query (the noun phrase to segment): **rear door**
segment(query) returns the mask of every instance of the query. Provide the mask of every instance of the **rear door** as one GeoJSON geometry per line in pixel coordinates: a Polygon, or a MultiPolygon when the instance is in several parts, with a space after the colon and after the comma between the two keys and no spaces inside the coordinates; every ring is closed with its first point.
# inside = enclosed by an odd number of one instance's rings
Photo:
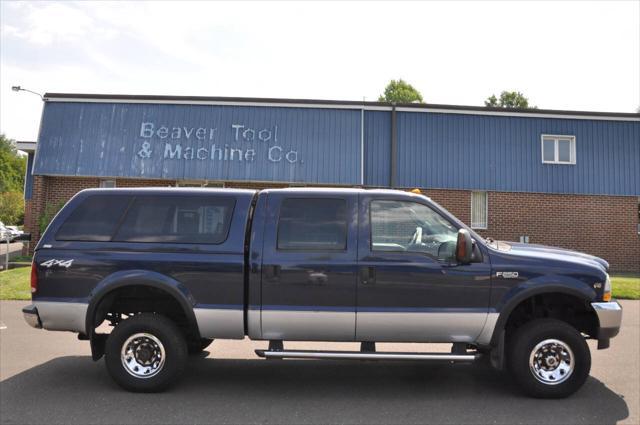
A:
{"type": "Polygon", "coordinates": [[[355,318],[357,267],[357,194],[348,192],[296,191],[274,191],[269,194],[264,242],[262,272],[262,304],[261,309],[262,337],[266,339],[293,340],[325,340],[352,341],[355,336],[355,318]]]}

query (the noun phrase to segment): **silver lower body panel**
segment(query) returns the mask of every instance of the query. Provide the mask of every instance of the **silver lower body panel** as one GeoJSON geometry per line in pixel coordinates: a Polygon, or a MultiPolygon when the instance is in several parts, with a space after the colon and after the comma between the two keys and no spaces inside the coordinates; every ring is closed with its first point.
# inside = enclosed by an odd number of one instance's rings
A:
{"type": "Polygon", "coordinates": [[[332,341],[353,341],[355,335],[356,317],[355,312],[313,311],[271,310],[263,310],[261,314],[262,322],[262,338],[271,340],[332,341]]]}
{"type": "MultiPolygon", "coordinates": [[[[460,342],[484,344],[489,343],[499,316],[499,313],[473,312],[359,312],[308,311],[284,310],[262,310],[261,315],[261,326],[260,338],[271,340],[362,341],[391,342],[460,342]]],[[[249,321],[250,329],[256,329],[258,321],[257,309],[249,321]]],[[[254,335],[259,332],[249,332],[254,335]]]]}
{"type": "Polygon", "coordinates": [[[487,319],[487,312],[357,312],[356,341],[399,342],[432,342],[436,343],[459,342],[474,343],[483,330],[487,319]]]}
{"type": "Polygon", "coordinates": [[[249,339],[257,340],[262,339],[261,312],[260,308],[253,308],[249,307],[247,313],[247,331],[249,339]]]}
{"type": "Polygon", "coordinates": [[[88,307],[86,303],[65,302],[43,301],[34,301],[33,304],[36,307],[42,328],[49,330],[60,331],[68,331],[86,334],[86,315],[88,307]]]}
{"type": "Polygon", "coordinates": [[[480,334],[476,339],[477,344],[482,345],[489,345],[491,341],[497,322],[499,318],[500,314],[495,312],[487,314],[487,318],[480,334]]]}
{"type": "Polygon", "coordinates": [[[240,339],[244,338],[244,313],[243,309],[226,309],[204,308],[194,308],[194,312],[198,326],[200,334],[202,338],[217,338],[240,339]]]}

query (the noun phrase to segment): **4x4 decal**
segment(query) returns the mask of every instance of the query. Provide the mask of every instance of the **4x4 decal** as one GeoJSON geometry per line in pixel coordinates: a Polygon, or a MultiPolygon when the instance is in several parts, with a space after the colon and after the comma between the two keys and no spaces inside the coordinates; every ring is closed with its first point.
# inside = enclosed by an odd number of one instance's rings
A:
{"type": "Polygon", "coordinates": [[[65,260],[52,259],[44,262],[40,264],[40,266],[48,268],[50,268],[54,266],[58,266],[63,267],[68,269],[72,264],[74,260],[75,259],[65,260]]]}

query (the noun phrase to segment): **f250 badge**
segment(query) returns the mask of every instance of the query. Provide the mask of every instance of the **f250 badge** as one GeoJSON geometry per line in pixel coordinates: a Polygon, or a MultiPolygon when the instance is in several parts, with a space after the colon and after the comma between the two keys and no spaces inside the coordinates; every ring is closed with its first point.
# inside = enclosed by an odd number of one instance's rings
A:
{"type": "Polygon", "coordinates": [[[501,277],[505,279],[514,279],[519,277],[519,273],[517,272],[508,272],[504,271],[506,272],[496,272],[496,277],[501,277]]]}
{"type": "Polygon", "coordinates": [[[75,259],[65,260],[52,259],[44,262],[40,264],[40,266],[48,268],[52,268],[54,266],[64,267],[64,268],[68,269],[72,264],[74,260],[75,259]]]}

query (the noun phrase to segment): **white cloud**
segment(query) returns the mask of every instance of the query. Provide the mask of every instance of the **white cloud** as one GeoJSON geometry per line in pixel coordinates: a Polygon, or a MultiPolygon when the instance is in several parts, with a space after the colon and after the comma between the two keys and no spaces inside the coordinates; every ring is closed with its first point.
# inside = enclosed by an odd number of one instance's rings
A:
{"type": "Polygon", "coordinates": [[[623,111],[634,111],[640,104],[640,2],[320,2],[314,3],[272,2],[152,2],[2,3],[2,36],[0,88],[0,130],[15,138],[35,138],[40,110],[24,93],[14,94],[5,88],[17,84],[44,91],[283,97],[375,100],[389,79],[402,77],[421,90],[428,103],[481,104],[486,97],[505,89],[521,90],[541,108],[623,111]]]}
{"type": "Polygon", "coordinates": [[[39,4],[26,4],[27,8],[24,19],[19,26],[13,27],[13,33],[16,37],[25,39],[32,43],[42,45],[49,45],[56,41],[72,42],[86,35],[92,25],[91,19],[81,10],[68,4],[58,3],[43,3],[39,4]]]}

